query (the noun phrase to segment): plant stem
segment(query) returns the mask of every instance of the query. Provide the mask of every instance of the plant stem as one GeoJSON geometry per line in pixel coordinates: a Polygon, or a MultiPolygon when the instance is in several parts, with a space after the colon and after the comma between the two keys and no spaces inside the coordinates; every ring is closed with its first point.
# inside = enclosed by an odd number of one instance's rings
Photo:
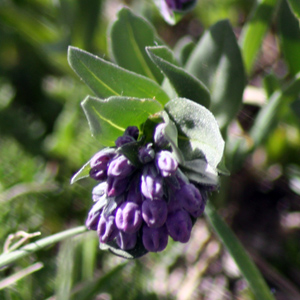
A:
{"type": "Polygon", "coordinates": [[[20,258],[27,256],[48,246],[56,243],[60,241],[78,234],[84,233],[87,230],[85,226],[80,226],[52,235],[29,244],[17,250],[7,253],[3,253],[0,257],[0,268],[1,268],[13,262],[14,262],[20,258]]]}

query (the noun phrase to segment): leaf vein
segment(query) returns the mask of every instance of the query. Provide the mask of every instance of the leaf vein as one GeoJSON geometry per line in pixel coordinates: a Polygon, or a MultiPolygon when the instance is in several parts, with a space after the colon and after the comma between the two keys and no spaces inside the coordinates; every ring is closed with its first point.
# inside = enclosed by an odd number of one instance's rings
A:
{"type": "Polygon", "coordinates": [[[93,109],[96,115],[101,119],[109,124],[113,127],[121,131],[125,131],[125,128],[122,127],[117,125],[111,121],[100,114],[98,110],[97,112],[97,110],[93,105],[93,109]]]}
{"type": "Polygon", "coordinates": [[[115,95],[118,96],[120,96],[120,94],[111,88],[106,84],[97,76],[79,59],[79,61],[94,78],[107,89],[115,95]]]}

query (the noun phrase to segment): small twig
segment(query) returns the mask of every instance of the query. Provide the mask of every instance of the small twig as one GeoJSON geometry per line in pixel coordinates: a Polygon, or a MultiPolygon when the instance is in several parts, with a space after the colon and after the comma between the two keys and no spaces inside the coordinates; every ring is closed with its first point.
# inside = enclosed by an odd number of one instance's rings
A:
{"type": "Polygon", "coordinates": [[[30,239],[37,236],[41,235],[41,232],[29,233],[28,233],[24,231],[19,231],[17,232],[9,235],[4,244],[4,248],[3,252],[6,253],[10,252],[17,249],[30,239]],[[20,238],[22,238],[21,239],[11,246],[11,245],[13,241],[14,240],[20,238]]]}

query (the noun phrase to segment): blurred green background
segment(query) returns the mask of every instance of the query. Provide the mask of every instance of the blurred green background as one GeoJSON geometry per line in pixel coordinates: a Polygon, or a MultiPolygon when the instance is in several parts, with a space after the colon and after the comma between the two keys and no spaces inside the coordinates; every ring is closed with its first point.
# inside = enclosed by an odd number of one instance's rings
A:
{"type": "MultiPolygon", "coordinates": [[[[173,48],[182,37],[187,35],[197,42],[204,30],[217,21],[226,18],[230,20],[238,39],[256,3],[252,0],[201,0],[194,11],[185,16],[178,24],[172,27],[165,23],[150,0],[123,1],[117,0],[0,0],[0,235],[2,248],[10,234],[20,231],[31,233],[40,232],[43,237],[83,224],[91,204],[92,180],[84,180],[71,186],[70,177],[99,149],[100,144],[92,138],[80,104],[86,95],[92,93],[76,76],[67,64],[67,47],[71,44],[104,58],[108,56],[106,32],[120,5],[127,5],[150,21],[167,45],[173,48]]],[[[129,262],[99,250],[96,233],[92,232],[70,239],[22,259],[0,272],[0,299],[204,299],[254,299],[246,283],[225,250],[202,219],[196,223],[190,243],[178,245],[170,242],[164,253],[154,254],[129,262]]],[[[229,137],[227,141],[228,167],[233,175],[222,179],[221,189],[212,199],[252,256],[279,300],[300,299],[300,132],[299,128],[300,106],[299,97],[282,107],[277,121],[263,138],[263,143],[241,160],[236,161],[229,137]]],[[[299,25],[284,1],[269,1],[272,12],[269,20],[257,20],[268,27],[253,69],[249,74],[248,83],[254,88],[246,90],[243,108],[230,128],[230,136],[234,138],[247,134],[259,110],[271,93],[299,71],[300,35],[299,25]]]]}

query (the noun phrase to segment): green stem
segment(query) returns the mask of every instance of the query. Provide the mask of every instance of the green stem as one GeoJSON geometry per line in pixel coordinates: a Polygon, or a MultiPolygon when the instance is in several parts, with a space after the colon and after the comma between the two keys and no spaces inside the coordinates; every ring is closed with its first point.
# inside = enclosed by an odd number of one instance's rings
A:
{"type": "Polygon", "coordinates": [[[211,201],[208,201],[205,211],[206,216],[209,222],[232,257],[236,263],[239,269],[247,281],[255,296],[259,300],[275,300],[270,290],[261,274],[258,269],[249,256],[240,242],[228,226],[217,213],[211,201]]]}
{"type": "Polygon", "coordinates": [[[84,232],[87,230],[85,226],[80,226],[75,228],[74,228],[55,234],[39,240],[35,242],[29,244],[17,250],[7,253],[3,253],[0,257],[0,268],[1,268],[13,262],[14,262],[20,258],[27,256],[48,246],[56,243],[60,241],[73,236],[84,232]]]}

